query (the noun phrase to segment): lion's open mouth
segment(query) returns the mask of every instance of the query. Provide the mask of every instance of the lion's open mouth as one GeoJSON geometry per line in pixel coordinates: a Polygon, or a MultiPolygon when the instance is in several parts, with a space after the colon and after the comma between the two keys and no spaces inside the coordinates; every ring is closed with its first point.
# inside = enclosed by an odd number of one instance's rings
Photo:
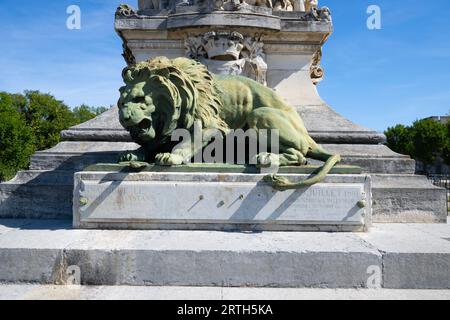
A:
{"type": "Polygon", "coordinates": [[[151,127],[151,121],[148,119],[143,119],[138,125],[141,130],[146,131],[151,127]]]}
{"type": "Polygon", "coordinates": [[[137,136],[143,141],[147,141],[154,138],[155,136],[155,132],[152,126],[152,120],[148,118],[145,118],[139,122],[137,126],[134,127],[134,131],[137,136]]]}

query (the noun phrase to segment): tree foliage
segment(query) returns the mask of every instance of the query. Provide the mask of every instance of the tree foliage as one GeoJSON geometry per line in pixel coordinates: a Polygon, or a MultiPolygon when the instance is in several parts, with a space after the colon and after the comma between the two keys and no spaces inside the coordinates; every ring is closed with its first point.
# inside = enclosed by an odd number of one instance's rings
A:
{"type": "Polygon", "coordinates": [[[17,170],[23,169],[28,166],[30,156],[36,150],[41,150],[50,148],[57,144],[60,140],[60,132],[72,126],[89,120],[108,109],[104,107],[90,107],[86,105],[82,105],[72,110],[61,101],[49,94],[42,93],[38,91],[25,91],[24,94],[12,94],[4,92],[0,92],[0,181],[11,178],[17,170]]]}
{"type": "Polygon", "coordinates": [[[426,120],[415,121],[412,126],[413,130],[412,134],[413,152],[412,154],[413,158],[418,160],[426,164],[430,164],[434,162],[438,156],[442,155],[444,148],[449,144],[449,138],[447,134],[447,129],[445,125],[431,119],[424,119],[426,120]]]}
{"type": "Polygon", "coordinates": [[[26,91],[24,95],[24,99],[21,99],[18,109],[24,116],[28,125],[31,127],[35,136],[36,149],[39,150],[50,148],[60,141],[60,132],[76,124],[75,118],[69,107],[65,105],[62,101],[57,100],[49,94],[44,94],[37,91],[26,91]]]}
{"type": "Polygon", "coordinates": [[[0,92],[0,181],[4,181],[13,177],[17,170],[28,167],[30,156],[35,152],[35,143],[32,129],[28,126],[23,116],[13,107],[15,96],[11,96],[0,92]]]}
{"type": "Polygon", "coordinates": [[[83,104],[82,105],[73,109],[73,114],[77,123],[82,123],[87,121],[95,117],[108,110],[108,108],[104,107],[91,107],[87,105],[83,104]]]}
{"type": "Polygon", "coordinates": [[[387,139],[387,145],[393,150],[399,153],[411,155],[413,146],[412,145],[412,136],[411,138],[412,132],[411,127],[407,127],[403,125],[398,125],[388,128],[385,132],[387,139]]]}
{"type": "Polygon", "coordinates": [[[416,120],[411,126],[396,125],[395,127],[388,128],[385,132],[387,139],[387,145],[393,150],[400,153],[409,155],[416,160],[420,161],[425,164],[432,164],[438,157],[442,157],[448,165],[450,162],[450,126],[431,119],[416,120]]]}

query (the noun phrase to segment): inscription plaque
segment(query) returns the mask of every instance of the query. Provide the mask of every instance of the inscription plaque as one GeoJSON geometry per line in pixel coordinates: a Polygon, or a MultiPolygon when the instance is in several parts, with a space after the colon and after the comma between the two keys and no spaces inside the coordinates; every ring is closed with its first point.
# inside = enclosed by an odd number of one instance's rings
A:
{"type": "MultiPolygon", "coordinates": [[[[74,223],[76,227],[89,228],[103,227],[123,228],[162,229],[172,228],[179,229],[209,229],[292,230],[332,230],[341,231],[352,230],[366,231],[370,224],[371,204],[370,177],[363,175],[332,175],[324,182],[305,189],[278,192],[262,181],[263,174],[202,174],[156,173],[152,172],[123,174],[119,173],[82,172],[76,174],[74,200],[74,223]]],[[[295,178],[304,179],[307,175],[289,175],[290,179],[295,178]]]]}

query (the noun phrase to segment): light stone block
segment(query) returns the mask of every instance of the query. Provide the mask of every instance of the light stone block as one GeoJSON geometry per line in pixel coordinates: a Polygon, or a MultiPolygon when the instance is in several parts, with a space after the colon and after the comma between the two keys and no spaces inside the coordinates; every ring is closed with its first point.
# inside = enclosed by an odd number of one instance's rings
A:
{"type": "MultiPolygon", "coordinates": [[[[370,177],[365,175],[332,175],[324,182],[305,189],[278,192],[268,184],[262,181],[264,174],[208,173],[177,173],[145,172],[137,173],[95,172],[80,172],[75,175],[74,204],[74,226],[80,228],[95,228],[100,227],[150,229],[201,229],[224,230],[236,229],[253,230],[281,230],[285,231],[308,230],[365,231],[369,229],[371,218],[371,186],[370,177]]],[[[305,179],[307,175],[291,174],[286,176],[295,181],[305,179]]]]}
{"type": "Polygon", "coordinates": [[[355,288],[378,287],[396,289],[450,289],[449,265],[450,261],[450,224],[374,224],[370,233],[288,232],[250,232],[123,230],[72,230],[70,221],[0,220],[0,230],[6,228],[13,231],[0,234],[0,281],[14,284],[26,282],[45,284],[66,283],[68,266],[79,266],[81,273],[81,285],[188,286],[334,288],[355,288]]]}
{"type": "Polygon", "coordinates": [[[69,225],[65,226],[69,229],[50,232],[55,224],[48,222],[46,231],[42,225],[33,226],[0,236],[0,261],[8,261],[0,265],[0,282],[18,283],[22,281],[44,283],[59,283],[66,274],[67,266],[79,266],[81,273],[81,283],[88,285],[139,285],[224,286],[239,287],[243,286],[288,287],[330,287],[334,288],[365,287],[367,280],[367,268],[372,265],[381,266],[381,254],[375,249],[362,242],[357,234],[284,232],[246,232],[119,230],[71,230],[69,225]]]}

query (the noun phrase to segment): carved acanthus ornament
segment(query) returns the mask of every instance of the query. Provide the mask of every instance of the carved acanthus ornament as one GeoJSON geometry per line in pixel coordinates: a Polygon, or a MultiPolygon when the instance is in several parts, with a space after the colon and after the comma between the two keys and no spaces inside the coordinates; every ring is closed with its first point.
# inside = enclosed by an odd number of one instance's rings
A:
{"type": "Polygon", "coordinates": [[[316,85],[321,81],[323,80],[324,74],[324,69],[320,66],[322,55],[322,51],[320,48],[315,54],[313,57],[312,64],[311,63],[310,73],[313,84],[316,85]]]}

